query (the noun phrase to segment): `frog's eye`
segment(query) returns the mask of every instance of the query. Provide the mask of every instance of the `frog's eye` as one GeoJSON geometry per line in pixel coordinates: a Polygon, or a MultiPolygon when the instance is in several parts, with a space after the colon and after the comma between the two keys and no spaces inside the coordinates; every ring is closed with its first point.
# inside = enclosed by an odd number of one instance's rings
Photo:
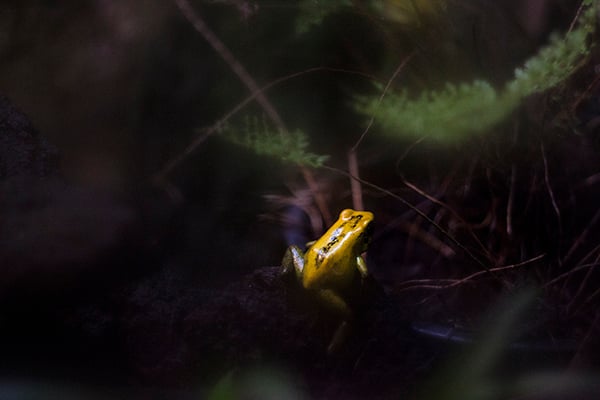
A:
{"type": "Polygon", "coordinates": [[[347,219],[352,215],[356,212],[355,211],[351,209],[343,209],[345,210],[341,211],[339,219],[347,219]]]}

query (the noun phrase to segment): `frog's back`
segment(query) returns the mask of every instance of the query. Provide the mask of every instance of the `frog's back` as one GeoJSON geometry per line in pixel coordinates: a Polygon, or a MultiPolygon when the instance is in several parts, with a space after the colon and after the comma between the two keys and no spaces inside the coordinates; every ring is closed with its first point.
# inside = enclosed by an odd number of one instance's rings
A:
{"type": "Polygon", "coordinates": [[[343,286],[351,283],[357,268],[356,259],[364,249],[365,235],[368,235],[367,228],[373,219],[372,213],[346,209],[342,212],[337,222],[318,240],[308,249],[305,255],[305,263],[303,277],[303,285],[307,288],[312,288],[324,286],[343,286]]]}

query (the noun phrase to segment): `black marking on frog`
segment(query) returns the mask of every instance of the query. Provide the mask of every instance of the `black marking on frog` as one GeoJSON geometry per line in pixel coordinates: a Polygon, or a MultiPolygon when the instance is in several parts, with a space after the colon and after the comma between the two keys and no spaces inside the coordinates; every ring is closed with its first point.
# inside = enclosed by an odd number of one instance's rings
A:
{"type": "Polygon", "coordinates": [[[362,215],[353,215],[349,220],[347,223],[351,223],[353,230],[358,225],[360,221],[363,217],[362,215]]]}
{"type": "MultiPolygon", "coordinates": [[[[338,232],[344,232],[346,225],[350,225],[351,230],[357,229],[356,228],[362,219],[364,215],[353,215],[348,220],[343,222],[336,230],[332,238],[322,247],[318,250],[315,259],[315,269],[319,269],[324,260],[331,249],[335,244],[339,242],[341,238],[345,236],[345,234],[341,234],[338,232]]],[[[362,232],[356,240],[363,240],[364,232],[362,232]]]]}

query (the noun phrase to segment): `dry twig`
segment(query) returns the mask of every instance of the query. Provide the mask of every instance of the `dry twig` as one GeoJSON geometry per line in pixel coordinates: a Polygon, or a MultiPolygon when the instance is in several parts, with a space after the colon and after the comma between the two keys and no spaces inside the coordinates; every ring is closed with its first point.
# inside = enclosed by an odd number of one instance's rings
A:
{"type": "MultiPolygon", "coordinates": [[[[349,169],[351,176],[360,177],[359,173],[357,151],[360,144],[370,129],[375,119],[373,115],[367,125],[367,126],[357,141],[348,153],[348,159],[349,169]]],[[[364,210],[364,204],[362,196],[362,188],[359,180],[350,178],[350,180],[353,203],[354,208],[360,210],[364,210]]],[[[394,80],[402,70],[412,57],[414,53],[412,53],[404,59],[396,69],[388,81],[379,99],[379,103],[382,101],[394,80]]]]}
{"type": "Polygon", "coordinates": [[[487,271],[479,271],[460,279],[423,279],[406,281],[402,283],[402,286],[407,285],[407,287],[402,287],[394,291],[398,292],[414,289],[436,289],[436,290],[452,288],[463,284],[477,277],[489,272],[498,272],[523,266],[532,263],[541,259],[546,255],[542,254],[530,259],[519,263],[506,266],[491,268],[487,271]],[[428,284],[432,282],[448,282],[450,283],[439,285],[428,284]]]}
{"type": "Polygon", "coordinates": [[[487,272],[493,274],[489,267],[478,258],[467,248],[451,235],[443,228],[423,212],[407,200],[396,194],[380,186],[364,180],[358,177],[352,175],[348,172],[334,167],[324,166],[323,168],[339,173],[353,179],[360,181],[363,185],[368,186],[397,200],[411,209],[427,221],[453,243],[457,247],[464,251],[466,255],[479,265],[487,272]]]}

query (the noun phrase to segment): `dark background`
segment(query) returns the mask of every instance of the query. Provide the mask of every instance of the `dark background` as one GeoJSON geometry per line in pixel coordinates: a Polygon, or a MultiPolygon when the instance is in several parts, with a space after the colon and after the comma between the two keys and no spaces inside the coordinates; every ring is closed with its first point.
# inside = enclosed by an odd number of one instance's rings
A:
{"type": "MultiPolygon", "coordinates": [[[[43,382],[37,398],[51,397],[55,381],[68,388],[82,384],[141,390],[212,387],[218,377],[239,366],[230,354],[212,368],[187,352],[203,339],[189,335],[191,314],[199,327],[218,316],[202,314],[212,299],[218,311],[233,298],[253,301],[255,293],[235,295],[244,276],[261,267],[278,265],[290,236],[310,240],[322,234],[299,209],[320,214],[298,168],[233,145],[218,135],[211,136],[158,184],[154,179],[170,159],[181,155],[190,142],[250,94],[221,58],[183,16],[174,2],[148,0],[39,2],[5,1],[0,12],[0,92],[3,96],[2,183],[0,221],[0,315],[1,333],[0,392],[43,382]]],[[[415,203],[474,252],[473,232],[492,255],[490,267],[520,263],[543,253],[547,258],[522,274],[519,270],[440,295],[426,291],[398,292],[408,279],[459,279],[482,268],[397,199],[363,186],[366,207],[376,213],[376,228],[368,265],[391,299],[385,301],[409,314],[396,317],[405,325],[413,318],[472,325],[500,294],[531,284],[542,288],[533,329],[576,340],[580,357],[584,339],[597,332],[597,274],[590,268],[554,285],[552,279],[596,259],[597,232],[598,115],[597,53],[595,49],[573,78],[550,93],[530,98],[507,120],[482,137],[447,146],[379,136],[376,124],[358,150],[362,177],[415,203]],[[453,208],[472,228],[453,229],[459,221],[403,184],[405,178],[453,208]],[[454,248],[455,257],[444,257],[436,246],[418,239],[412,229],[421,230],[454,248]],[[509,196],[514,196],[514,235],[506,235],[505,214],[509,196]],[[547,182],[554,188],[563,221],[558,222],[547,182]]],[[[393,84],[415,93],[482,78],[499,87],[513,76],[514,70],[546,43],[551,33],[568,30],[579,5],[567,0],[448,2],[445,11],[417,27],[403,26],[357,1],[303,34],[296,31],[296,22],[304,13],[301,2],[193,1],[194,8],[261,86],[283,76],[317,67],[344,69],[306,73],[270,89],[266,94],[289,128],[307,132],[312,152],[330,155],[328,165],[346,170],[346,155],[368,122],[352,108],[355,95],[379,93],[373,83],[384,84],[409,53],[414,57],[393,84]]],[[[352,205],[349,181],[343,175],[321,169],[314,172],[331,214],[352,205]]],[[[316,381],[309,374],[303,387],[316,398],[324,397],[349,375],[316,381]]],[[[263,117],[264,111],[253,103],[229,122],[243,129],[245,116],[263,117]]],[[[411,361],[427,371],[428,356],[411,361]]],[[[384,394],[396,393],[391,380],[386,380],[384,394]]],[[[239,352],[261,352],[250,343],[239,352]]],[[[288,370],[304,368],[285,358],[288,370]]],[[[224,318],[239,315],[225,307],[224,318]]],[[[595,364],[592,356],[581,364],[595,364]]]]}

